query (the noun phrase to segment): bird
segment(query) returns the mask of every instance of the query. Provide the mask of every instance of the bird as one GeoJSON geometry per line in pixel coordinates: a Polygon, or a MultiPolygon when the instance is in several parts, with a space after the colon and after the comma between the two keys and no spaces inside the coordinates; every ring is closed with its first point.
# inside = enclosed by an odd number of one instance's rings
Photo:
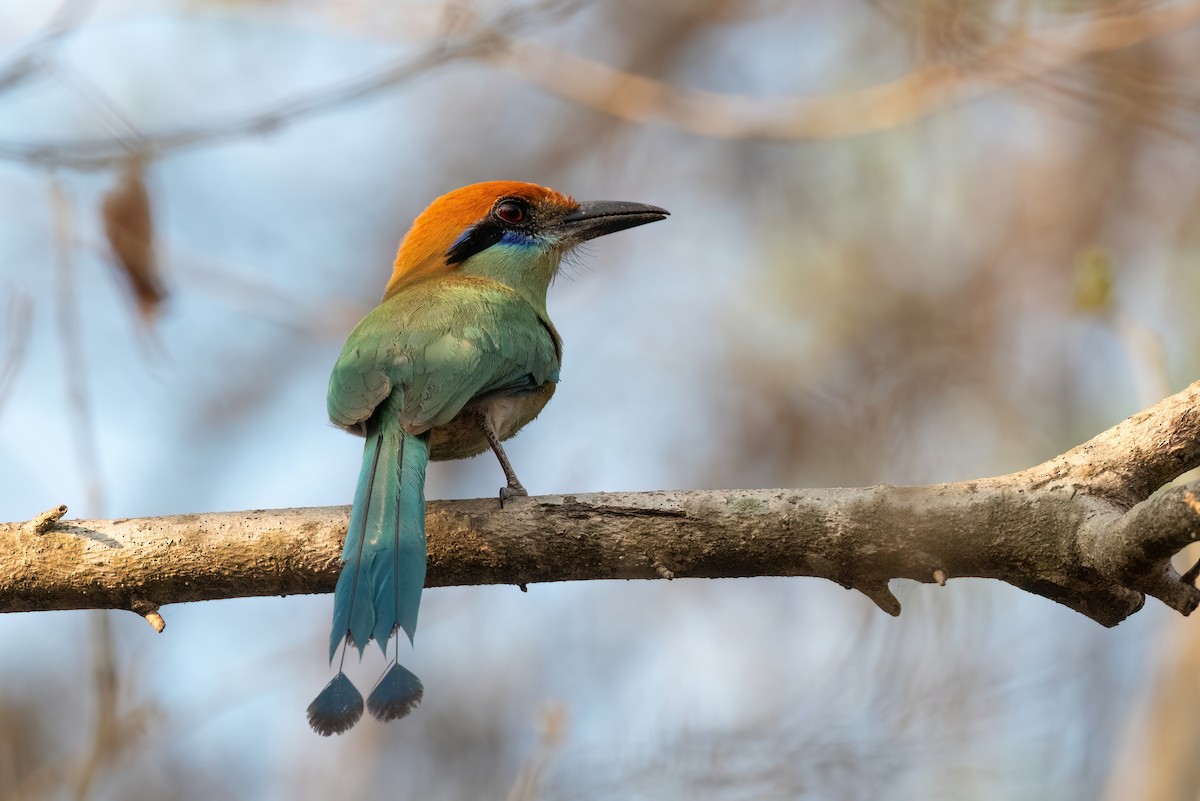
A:
{"type": "Polygon", "coordinates": [[[365,438],[362,463],[352,505],[336,589],[329,652],[331,666],[340,646],[342,653],[337,672],[306,710],[312,729],[323,736],[345,733],[363,716],[363,696],[344,672],[346,652],[354,646],[361,657],[371,639],[387,657],[391,640],[396,639],[395,655],[367,698],[366,709],[381,722],[404,717],[422,701],[421,679],[399,663],[400,630],[413,642],[426,570],[424,478],[428,461],[468,458],[491,448],[507,481],[499,492],[500,504],[527,494],[501,444],[537,416],[553,395],[560,375],[563,343],[547,312],[547,293],[565,254],[590,239],[667,218],[669,212],[655,205],[618,201],[579,201],[547,187],[516,181],[492,181],[467,185],[436,198],[414,221],[401,243],[382,300],[350,333],[330,377],[327,399],[329,420],[336,426],[365,438]]]}

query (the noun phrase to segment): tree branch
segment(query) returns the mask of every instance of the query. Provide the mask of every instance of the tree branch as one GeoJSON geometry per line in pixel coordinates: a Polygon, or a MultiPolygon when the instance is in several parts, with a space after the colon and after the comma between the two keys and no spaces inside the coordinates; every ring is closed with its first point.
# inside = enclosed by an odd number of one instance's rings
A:
{"type": "MultiPolygon", "coordinates": [[[[864,593],[890,615],[901,610],[886,583],[895,577],[930,582],[960,577],[991,577],[1056,601],[1110,627],[1139,609],[1148,594],[1186,616],[1200,603],[1192,569],[1184,580],[1170,564],[1171,556],[1200,536],[1200,481],[1151,496],[1160,486],[1200,464],[1200,386],[1199,382],[1064,454],[1031,469],[1000,477],[928,486],[795,490],[735,490],[586,494],[518,499],[501,509],[495,500],[431,502],[428,510],[429,586],[605,579],[770,576],[819,576],[864,593]]],[[[153,616],[160,604],[235,597],[329,592],[335,583],[349,508],[329,507],[112,520],[0,524],[0,611],[120,607],[153,616]]]]}

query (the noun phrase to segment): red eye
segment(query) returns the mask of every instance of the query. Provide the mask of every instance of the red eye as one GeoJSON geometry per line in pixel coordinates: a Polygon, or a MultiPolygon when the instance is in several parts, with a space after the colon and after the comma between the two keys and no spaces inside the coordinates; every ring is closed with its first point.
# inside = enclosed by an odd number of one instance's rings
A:
{"type": "Polygon", "coordinates": [[[518,224],[523,222],[527,219],[528,211],[526,204],[518,200],[511,199],[503,201],[496,206],[494,210],[494,215],[505,223],[514,224],[518,224]]]}

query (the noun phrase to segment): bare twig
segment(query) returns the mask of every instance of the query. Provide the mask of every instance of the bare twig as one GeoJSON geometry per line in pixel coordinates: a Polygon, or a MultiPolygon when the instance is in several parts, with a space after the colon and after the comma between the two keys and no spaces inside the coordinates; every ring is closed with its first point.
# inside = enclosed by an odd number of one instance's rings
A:
{"type": "Polygon", "coordinates": [[[50,62],[44,64],[44,71],[56,78],[61,84],[80,100],[101,124],[109,130],[115,140],[122,143],[130,153],[136,153],[134,145],[142,140],[142,135],[111,98],[82,73],[71,67],[50,62]]]}
{"type": "Polygon", "coordinates": [[[8,315],[6,321],[7,329],[4,336],[5,346],[3,354],[0,354],[0,407],[2,407],[15,382],[25,355],[32,321],[32,304],[28,296],[15,292],[10,298],[8,315]]]}
{"type": "Polygon", "coordinates": [[[60,39],[74,29],[89,13],[93,4],[92,0],[63,0],[43,29],[9,59],[9,64],[0,71],[0,93],[20,83],[35,73],[47,50],[60,39]]]}
{"type": "MultiPolygon", "coordinates": [[[[505,44],[505,36],[513,35],[534,20],[557,10],[559,3],[549,2],[527,6],[517,5],[490,21],[480,20],[466,30],[455,31],[439,38],[414,57],[407,56],[353,78],[285,100],[268,109],[237,119],[161,133],[144,132],[134,146],[138,155],[147,162],[167,153],[198,146],[216,144],[249,135],[267,133],[306,117],[336,109],[386,89],[392,88],[447,63],[484,56],[505,44]]],[[[81,169],[108,169],[124,161],[130,155],[130,143],[120,139],[103,138],[51,144],[11,142],[0,142],[0,159],[17,160],[33,164],[81,169]]]]}
{"type": "Polygon", "coordinates": [[[111,762],[120,748],[120,737],[118,711],[119,694],[115,658],[113,651],[111,624],[107,610],[92,613],[94,697],[97,709],[92,740],[75,779],[74,801],[85,801],[92,795],[92,791],[103,770],[112,767],[111,762]]]}
{"type": "Polygon", "coordinates": [[[65,505],[59,505],[36,515],[24,524],[22,528],[25,533],[32,535],[40,535],[52,530],[66,513],[69,508],[65,505]]]}
{"type": "Polygon", "coordinates": [[[566,706],[561,702],[549,702],[541,709],[538,716],[539,742],[537,749],[521,768],[507,796],[506,801],[537,801],[540,795],[542,781],[550,765],[565,741],[569,730],[569,718],[566,706]]]}
{"type": "MultiPolygon", "coordinates": [[[[901,607],[886,585],[892,577],[931,582],[935,575],[996,578],[1065,605],[1105,625],[1114,625],[1141,607],[1147,594],[1186,615],[1200,603],[1200,591],[1182,581],[1170,563],[1171,556],[1200,536],[1200,483],[1150,496],[1164,484],[1200,463],[1200,386],[1199,382],[1064,454],[1025,471],[994,478],[920,487],[881,486],[853,489],[699,491],[545,496],[508,504],[501,511],[494,500],[435,502],[428,507],[429,586],[599,579],[657,579],[667,572],[677,578],[775,575],[823,577],[864,593],[891,615],[901,607]]],[[[0,611],[99,607],[135,609],[142,605],[237,597],[330,591],[335,583],[349,510],[337,507],[60,523],[54,532],[36,538],[22,537],[20,523],[0,526],[0,611]]]]}

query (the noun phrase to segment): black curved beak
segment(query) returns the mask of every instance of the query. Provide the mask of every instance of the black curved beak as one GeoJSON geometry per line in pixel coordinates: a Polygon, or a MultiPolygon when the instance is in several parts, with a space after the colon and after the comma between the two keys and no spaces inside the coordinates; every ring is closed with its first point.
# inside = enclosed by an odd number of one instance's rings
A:
{"type": "Polygon", "coordinates": [[[665,219],[670,214],[666,210],[653,205],[620,201],[591,201],[580,203],[578,208],[562,217],[557,226],[562,234],[572,242],[577,243],[626,229],[665,219]]]}

